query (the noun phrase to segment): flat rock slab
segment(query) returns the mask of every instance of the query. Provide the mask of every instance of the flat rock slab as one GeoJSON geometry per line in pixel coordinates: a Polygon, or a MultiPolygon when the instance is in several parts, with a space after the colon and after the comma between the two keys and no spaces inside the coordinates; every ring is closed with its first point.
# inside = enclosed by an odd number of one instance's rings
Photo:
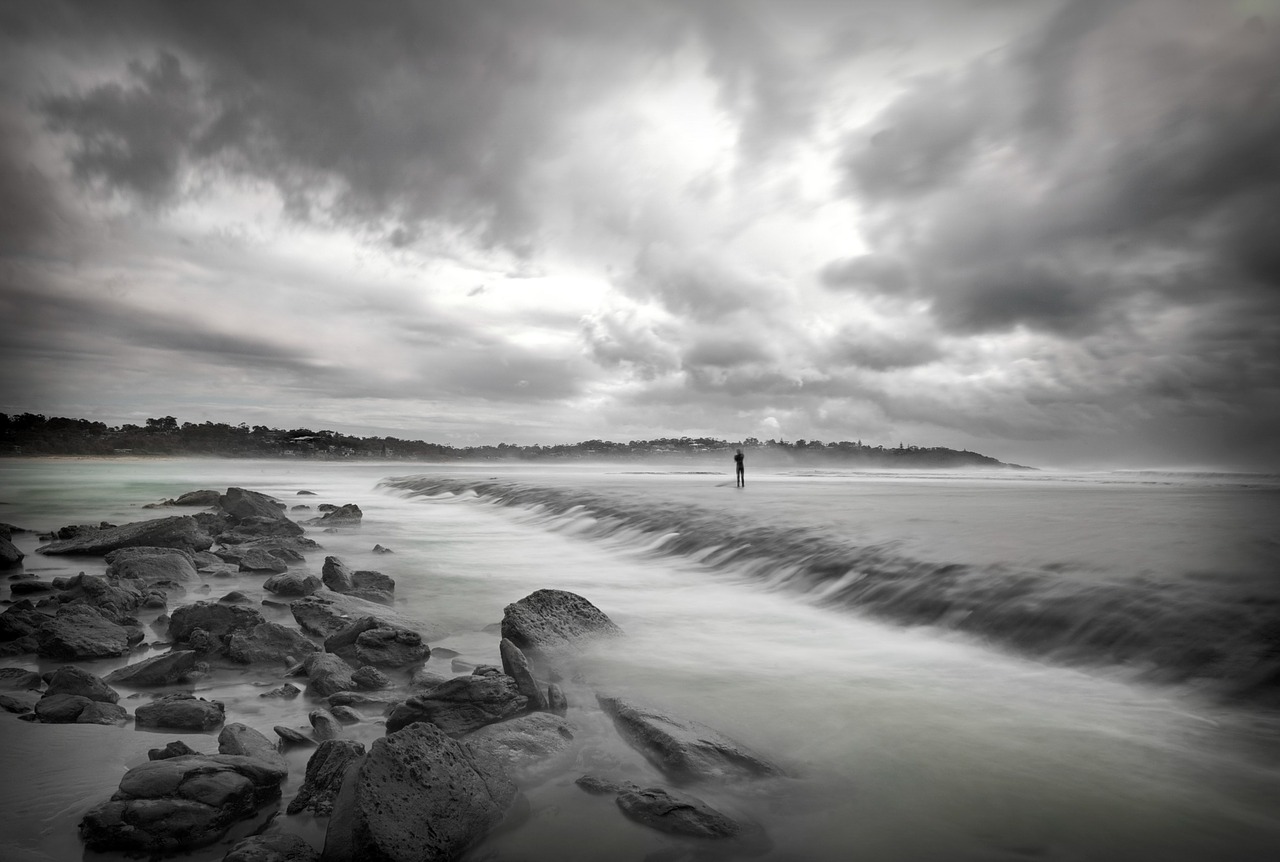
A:
{"type": "Polygon", "coordinates": [[[328,588],[290,603],[290,610],[301,628],[306,632],[326,638],[339,632],[361,617],[372,616],[389,626],[418,632],[426,642],[442,634],[439,629],[403,615],[383,605],[356,597],[335,592],[328,588]]]}
{"type": "Polygon", "coordinates": [[[352,767],[335,804],[327,835],[323,857],[328,862],[357,862],[371,858],[384,862],[441,862],[457,858],[501,821],[515,796],[515,787],[496,763],[467,746],[461,745],[431,725],[415,724],[373,742],[367,757],[352,767]]]}
{"type": "Polygon", "coordinates": [[[106,618],[97,609],[85,604],[76,603],[62,606],[52,618],[43,623],[36,634],[38,654],[43,657],[70,660],[113,657],[125,654],[130,648],[128,629],[106,618]]]}
{"type": "Polygon", "coordinates": [[[551,650],[573,646],[598,638],[619,636],[623,631],[594,605],[583,597],[567,591],[543,589],[505,607],[501,628],[502,637],[510,641],[522,650],[551,650]]]}
{"type": "Polygon", "coordinates": [[[139,546],[175,548],[192,551],[208,550],[214,541],[191,516],[172,516],[164,518],[132,523],[120,526],[84,530],[71,538],[54,542],[37,548],[37,552],[49,555],[79,554],[100,556],[121,548],[139,546]]]}
{"type": "Polygon", "coordinates": [[[666,833],[690,837],[709,839],[734,838],[750,831],[750,827],[724,814],[697,797],[656,787],[622,791],[616,798],[617,806],[629,819],[666,833]]]}
{"type": "Polygon", "coordinates": [[[228,638],[227,649],[228,657],[237,662],[255,665],[277,663],[292,665],[302,661],[306,656],[319,651],[320,647],[299,631],[273,622],[262,622],[250,629],[237,630],[228,638]]]}
{"type": "Polygon", "coordinates": [[[387,719],[388,733],[418,722],[429,722],[451,736],[458,737],[480,728],[516,716],[527,709],[527,699],[519,691],[513,678],[499,673],[484,676],[466,676],[453,678],[421,695],[415,695],[393,709],[387,719]]]}
{"type": "Polygon", "coordinates": [[[106,681],[114,685],[123,685],[133,687],[163,686],[180,684],[188,681],[199,672],[197,668],[198,655],[195,651],[185,650],[177,650],[127,665],[108,674],[106,681]]]}
{"type": "Polygon", "coordinates": [[[612,719],[621,736],[674,781],[685,782],[708,780],[731,781],[783,774],[779,768],[754,752],[711,727],[617,698],[600,695],[597,699],[601,707],[612,719]]]}
{"type": "Polygon", "coordinates": [[[108,555],[110,562],[106,573],[109,578],[137,580],[148,584],[169,581],[182,583],[199,581],[199,575],[190,555],[169,549],[138,548],[146,554],[127,554],[120,550],[108,555]]]}
{"type": "Polygon", "coordinates": [[[12,667],[0,668],[0,691],[42,689],[44,684],[40,674],[33,671],[12,667]]]}

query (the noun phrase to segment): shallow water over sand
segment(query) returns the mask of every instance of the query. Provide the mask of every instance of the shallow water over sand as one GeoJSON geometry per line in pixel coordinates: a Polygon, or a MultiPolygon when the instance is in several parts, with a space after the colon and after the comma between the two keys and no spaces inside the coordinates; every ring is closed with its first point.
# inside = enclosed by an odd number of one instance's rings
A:
{"type": "MultiPolygon", "coordinates": [[[[495,663],[502,607],[538,588],[568,589],[588,597],[629,635],[588,652],[566,686],[579,732],[571,768],[524,787],[530,809],[517,824],[471,851],[471,860],[690,859],[691,847],[620,818],[610,798],[588,796],[571,783],[581,772],[611,770],[642,783],[658,782],[657,773],[616,738],[592,702],[594,690],[623,693],[713,725],[783,765],[788,779],[695,793],[763,823],[774,845],[761,859],[994,860],[1270,859],[1280,842],[1280,773],[1273,713],[1256,705],[1222,706],[1198,678],[1177,685],[1136,682],[1133,662],[1034,660],[1016,644],[940,623],[903,625],[839,600],[843,573],[819,583],[798,578],[799,565],[764,561],[809,544],[864,548],[924,566],[965,565],[990,576],[1030,571],[1068,583],[1165,585],[1192,604],[1274,591],[1276,488],[1210,480],[1147,485],[1148,478],[752,476],[741,493],[728,476],[508,467],[430,469],[431,475],[472,486],[495,477],[510,490],[412,495],[375,487],[381,478],[429,471],[409,465],[210,461],[124,462],[0,461],[0,520],[45,529],[71,522],[141,520],[140,504],[197,488],[242,485],[293,503],[355,502],[366,512],[359,532],[312,535],[355,568],[376,568],[397,578],[397,610],[430,624],[433,646],[455,650],[463,661],[495,663]],[[766,527],[780,531],[752,555],[693,540],[745,532],[758,537],[766,527]],[[602,502],[594,508],[559,510],[557,494],[602,502]],[[375,541],[396,553],[372,556],[375,541]]],[[[0,714],[0,747],[7,769],[45,773],[31,806],[0,796],[7,846],[36,858],[78,858],[73,826],[82,812],[108,793],[121,771],[170,738],[134,729],[27,726],[0,714]],[[69,733],[102,737],[94,757],[82,762],[69,733]],[[40,834],[17,820],[34,809],[52,818],[40,834]],[[32,758],[42,734],[55,745],[32,758]]],[[[217,679],[198,694],[226,701],[228,716],[270,733],[272,724],[297,724],[297,711],[256,698],[273,673],[251,668],[242,679],[217,679]]],[[[86,569],[96,562],[28,556],[29,569],[86,569]]],[[[212,597],[234,587],[261,599],[260,577],[213,584],[212,597]]],[[[318,841],[322,824],[280,816],[283,824],[318,841]]],[[[298,789],[304,751],[285,790],[285,802],[298,789]]],[[[374,738],[380,729],[372,720],[355,732],[374,738]]]]}

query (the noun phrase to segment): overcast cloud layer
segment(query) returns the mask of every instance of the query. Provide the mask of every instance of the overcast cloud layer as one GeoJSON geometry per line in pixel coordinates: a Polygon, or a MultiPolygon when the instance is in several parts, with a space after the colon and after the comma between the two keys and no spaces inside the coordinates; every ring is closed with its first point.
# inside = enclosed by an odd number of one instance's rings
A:
{"type": "Polygon", "coordinates": [[[0,410],[139,422],[150,415],[386,434],[460,444],[701,435],[945,445],[1038,465],[1280,469],[1280,2],[1268,0],[806,0],[208,3],[43,2],[0,6],[0,309],[5,365],[0,410]]]}

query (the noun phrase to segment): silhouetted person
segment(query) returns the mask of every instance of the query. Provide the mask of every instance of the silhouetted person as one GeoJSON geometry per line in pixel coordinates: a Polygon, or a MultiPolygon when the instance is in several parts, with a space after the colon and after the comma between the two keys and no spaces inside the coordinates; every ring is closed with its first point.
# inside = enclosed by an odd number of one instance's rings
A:
{"type": "Polygon", "coordinates": [[[739,448],[734,457],[736,468],[737,487],[745,487],[744,455],[742,449],[739,448]]]}

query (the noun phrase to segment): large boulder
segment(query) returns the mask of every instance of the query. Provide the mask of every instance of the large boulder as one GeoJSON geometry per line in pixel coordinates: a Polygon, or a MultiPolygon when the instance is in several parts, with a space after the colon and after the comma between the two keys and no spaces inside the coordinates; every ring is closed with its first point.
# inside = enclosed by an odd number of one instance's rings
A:
{"type": "Polygon", "coordinates": [[[43,623],[36,634],[38,655],[49,658],[72,660],[113,657],[125,654],[130,649],[130,631],[107,617],[90,605],[77,603],[62,606],[54,616],[43,623]]]}
{"type": "Polygon", "coordinates": [[[352,573],[353,588],[348,592],[352,595],[382,604],[389,605],[394,603],[395,582],[393,578],[378,571],[366,570],[359,570],[352,573]]]}
{"type": "Polygon", "coordinates": [[[218,735],[219,753],[227,755],[234,755],[254,758],[277,770],[287,773],[289,766],[287,760],[278,751],[274,743],[260,732],[241,723],[232,723],[226,725],[218,735]]]}
{"type": "Polygon", "coordinates": [[[20,567],[25,556],[10,540],[8,537],[0,536],[0,570],[10,569],[20,567]]]}
{"type": "Polygon", "coordinates": [[[297,795],[288,805],[287,814],[292,815],[308,810],[318,816],[328,817],[332,812],[334,801],[340,791],[343,779],[350,765],[366,754],[364,744],[355,741],[342,739],[332,739],[321,742],[307,763],[303,784],[297,795]]]}
{"type": "Polygon", "coordinates": [[[205,550],[213,544],[212,538],[200,528],[196,521],[190,516],[172,516],[113,527],[84,529],[70,538],[53,542],[37,548],[38,552],[51,555],[77,554],[82,555],[102,555],[119,548],[140,546],[176,548],[194,551],[205,550]]]}
{"type": "Polygon", "coordinates": [[[106,574],[108,578],[140,581],[147,584],[166,582],[185,583],[197,581],[199,577],[191,553],[148,547],[123,549],[106,555],[109,564],[106,574]]]}
{"type": "Polygon", "coordinates": [[[284,518],[283,509],[280,503],[267,495],[237,487],[231,487],[219,499],[217,503],[221,509],[238,522],[253,518],[274,519],[284,518]]]}
{"type": "Polygon", "coordinates": [[[172,501],[175,506],[210,507],[219,505],[221,495],[217,490],[206,490],[187,491],[172,501]]]}
{"type": "Polygon", "coordinates": [[[571,647],[596,638],[618,636],[623,632],[611,619],[585,598],[567,591],[543,589],[507,606],[501,624],[501,636],[523,650],[547,651],[571,647]]]}
{"type": "Polygon", "coordinates": [[[35,704],[34,712],[41,723],[68,723],[114,725],[123,724],[127,718],[127,711],[116,703],[95,700],[81,695],[63,693],[61,694],[46,694],[35,704]]]}
{"type": "Polygon", "coordinates": [[[387,624],[373,617],[363,617],[325,639],[325,649],[343,657],[356,666],[365,666],[398,668],[411,666],[427,660],[431,653],[430,648],[416,631],[387,624]]]}
{"type": "Polygon", "coordinates": [[[573,727],[564,718],[545,712],[535,712],[483,727],[462,737],[465,741],[488,752],[502,763],[508,774],[526,779],[535,779],[561,765],[572,748],[574,740],[573,727]]]}
{"type": "Polygon", "coordinates": [[[222,725],[225,715],[225,708],[221,702],[202,699],[188,693],[175,693],[157,699],[135,709],[135,721],[137,726],[182,730],[206,731],[222,725]]]}
{"type": "Polygon", "coordinates": [[[281,597],[302,597],[311,595],[322,589],[324,585],[321,580],[313,575],[305,575],[294,572],[283,572],[274,575],[266,580],[262,586],[265,590],[281,597]]]}
{"type": "Polygon", "coordinates": [[[68,665],[59,668],[51,673],[48,678],[48,687],[44,695],[68,694],[86,697],[91,700],[113,704],[119,702],[119,694],[100,677],[76,666],[68,665]]]}
{"type": "Polygon", "coordinates": [[[264,804],[279,796],[279,784],[287,776],[287,768],[252,756],[223,753],[215,755],[188,755],[149,761],[127,771],[112,799],[91,809],[80,822],[79,835],[91,851],[122,851],[131,855],[167,855],[208,845],[220,839],[234,822],[253,815],[264,804]]]}
{"type": "Polygon", "coordinates": [[[0,614],[0,642],[6,642],[29,637],[34,638],[36,631],[48,621],[49,615],[37,610],[30,600],[24,599],[16,602],[0,614]]]}
{"type": "Polygon", "coordinates": [[[481,752],[450,739],[432,725],[415,724],[374,741],[367,756],[350,773],[335,804],[325,841],[324,858],[327,862],[355,862],[368,859],[383,862],[440,862],[455,859],[484,836],[502,820],[516,793],[515,787],[499,766],[481,752]]]}
{"type": "Polygon", "coordinates": [[[712,728],[698,722],[677,717],[615,697],[599,695],[597,699],[604,712],[609,715],[623,738],[675,782],[687,782],[704,780],[733,781],[783,774],[780,768],[744,746],[712,728]]]}
{"type": "Polygon", "coordinates": [[[236,631],[251,629],[266,621],[261,613],[255,609],[208,601],[179,607],[170,614],[169,637],[178,644],[188,641],[192,633],[198,628],[217,638],[222,638],[236,631]]]}
{"type": "Polygon", "coordinates": [[[511,677],[498,673],[456,677],[422,694],[413,696],[394,708],[387,719],[388,733],[416,722],[429,722],[451,736],[459,737],[486,725],[514,717],[527,709],[527,698],[519,692],[517,685],[511,677]]]}
{"type": "Polygon", "coordinates": [[[106,681],[112,684],[133,687],[145,687],[174,685],[186,683],[199,674],[198,661],[198,654],[191,650],[175,650],[170,652],[127,665],[108,674],[106,681]]]}
{"type": "Polygon", "coordinates": [[[338,557],[330,555],[325,558],[322,568],[322,578],[325,585],[336,593],[347,593],[354,587],[353,574],[338,557]]]}
{"type": "Polygon", "coordinates": [[[273,622],[263,622],[250,629],[240,629],[231,634],[227,643],[227,655],[234,661],[247,664],[281,663],[291,665],[298,663],[309,654],[319,651],[319,647],[299,631],[273,622]]]}
{"type": "Polygon", "coordinates": [[[62,591],[58,598],[63,604],[78,603],[89,604],[109,619],[120,624],[128,624],[142,602],[142,592],[132,585],[81,572],[62,583],[62,591]]]}

